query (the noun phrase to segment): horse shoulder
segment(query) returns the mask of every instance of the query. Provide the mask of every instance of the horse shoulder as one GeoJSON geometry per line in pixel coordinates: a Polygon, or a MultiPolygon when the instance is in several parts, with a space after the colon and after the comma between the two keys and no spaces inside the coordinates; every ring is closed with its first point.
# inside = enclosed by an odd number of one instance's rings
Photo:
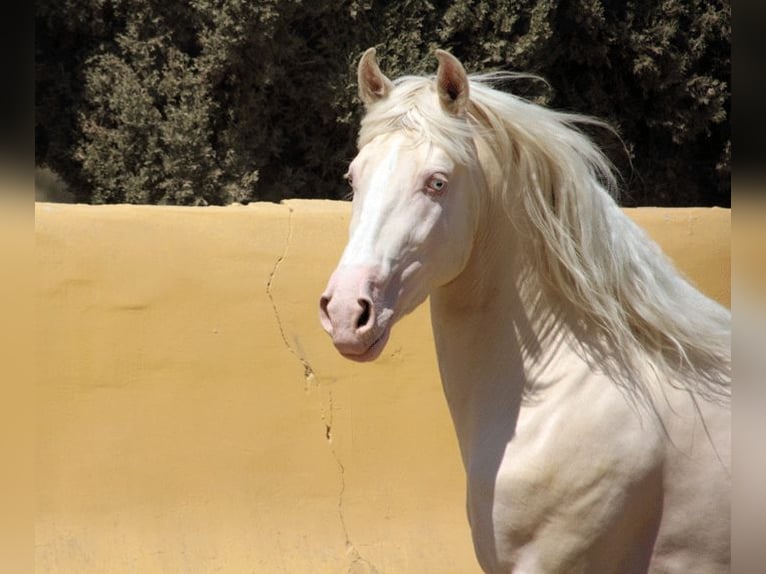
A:
{"type": "Polygon", "coordinates": [[[522,408],[514,438],[509,444],[495,481],[494,519],[495,549],[521,571],[562,572],[592,571],[609,572],[639,572],[648,562],[661,511],[663,446],[660,432],[637,414],[620,391],[604,377],[591,373],[568,384],[561,384],[549,390],[541,401],[522,408]]]}

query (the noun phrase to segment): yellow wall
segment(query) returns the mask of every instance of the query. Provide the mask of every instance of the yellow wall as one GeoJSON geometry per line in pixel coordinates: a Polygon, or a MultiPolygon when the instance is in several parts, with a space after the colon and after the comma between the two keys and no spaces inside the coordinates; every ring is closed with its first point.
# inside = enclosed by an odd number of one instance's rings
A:
{"type": "MultiPolygon", "coordinates": [[[[36,564],[39,572],[76,573],[306,573],[375,572],[437,574],[477,572],[464,511],[464,481],[456,444],[438,376],[426,306],[398,325],[382,358],[362,366],[339,358],[317,321],[317,299],[343,248],[349,212],[346,202],[292,201],[282,205],[265,204],[220,208],[36,205],[37,299],[37,499],[36,564]]],[[[703,290],[729,305],[729,210],[638,209],[628,212],[654,235],[703,290]]]]}

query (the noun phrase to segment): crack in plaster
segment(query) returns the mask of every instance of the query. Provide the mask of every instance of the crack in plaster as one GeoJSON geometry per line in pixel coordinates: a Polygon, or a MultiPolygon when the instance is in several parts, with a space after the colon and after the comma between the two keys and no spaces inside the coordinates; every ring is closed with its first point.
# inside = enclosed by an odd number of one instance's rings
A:
{"type": "Polygon", "coordinates": [[[285,206],[288,210],[288,233],[282,254],[279,256],[270,274],[266,287],[266,292],[274,312],[280,334],[284,344],[288,351],[298,359],[303,367],[304,371],[304,379],[306,383],[314,382],[316,378],[313,370],[308,362],[295,349],[288,341],[276,303],[272,290],[272,286],[276,275],[279,268],[287,256],[293,233],[293,226],[292,219],[293,211],[291,207],[285,206]]]}
{"type": "MultiPolygon", "coordinates": [[[[324,406],[320,401],[320,416],[325,428],[325,437],[333,457],[339,470],[340,484],[338,499],[338,512],[342,530],[344,536],[347,556],[351,559],[346,574],[355,574],[360,572],[358,565],[363,565],[364,570],[372,574],[378,574],[377,568],[367,560],[363,558],[351,540],[346,523],[343,508],[344,496],[346,487],[345,474],[345,468],[332,443],[333,409],[333,397],[331,389],[326,389],[329,406],[329,414],[326,414],[324,406]]],[[[288,205],[282,204],[288,211],[288,232],[283,251],[275,263],[266,285],[266,292],[273,310],[280,334],[286,349],[301,363],[304,373],[304,390],[308,392],[311,386],[319,387],[319,380],[310,364],[306,359],[288,340],[273,293],[273,285],[277,272],[287,256],[293,233],[293,209],[288,205]]]]}

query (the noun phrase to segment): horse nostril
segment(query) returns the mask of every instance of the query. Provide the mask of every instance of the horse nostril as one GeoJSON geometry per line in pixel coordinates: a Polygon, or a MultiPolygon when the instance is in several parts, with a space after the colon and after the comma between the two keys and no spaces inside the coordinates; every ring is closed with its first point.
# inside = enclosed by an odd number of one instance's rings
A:
{"type": "Polygon", "coordinates": [[[320,299],[320,321],[323,326],[328,333],[332,331],[332,326],[331,321],[329,316],[328,307],[330,301],[330,297],[326,296],[322,296],[320,299]]]}
{"type": "Polygon", "coordinates": [[[362,309],[362,313],[359,315],[356,326],[357,330],[358,330],[366,326],[370,322],[371,316],[371,305],[369,301],[365,299],[359,299],[358,302],[362,309]]]}
{"type": "Polygon", "coordinates": [[[330,298],[326,296],[322,296],[320,299],[320,309],[323,315],[328,315],[327,309],[329,302],[330,298]]]}

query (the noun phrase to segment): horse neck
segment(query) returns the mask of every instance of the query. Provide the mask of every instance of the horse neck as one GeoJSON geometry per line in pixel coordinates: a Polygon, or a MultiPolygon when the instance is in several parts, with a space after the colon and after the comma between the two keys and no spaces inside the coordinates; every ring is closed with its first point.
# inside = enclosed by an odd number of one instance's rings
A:
{"type": "Polygon", "coordinates": [[[430,299],[432,323],[442,381],[465,461],[471,442],[478,440],[480,421],[494,418],[494,432],[511,435],[515,427],[529,372],[524,347],[526,339],[535,339],[534,326],[528,315],[529,300],[521,279],[524,275],[524,260],[517,255],[520,248],[515,234],[502,209],[488,211],[496,215],[483,220],[479,228],[488,231],[478,235],[470,258],[463,272],[455,280],[433,292],[430,299]],[[498,428],[497,424],[508,425],[506,429],[498,428]]]}

